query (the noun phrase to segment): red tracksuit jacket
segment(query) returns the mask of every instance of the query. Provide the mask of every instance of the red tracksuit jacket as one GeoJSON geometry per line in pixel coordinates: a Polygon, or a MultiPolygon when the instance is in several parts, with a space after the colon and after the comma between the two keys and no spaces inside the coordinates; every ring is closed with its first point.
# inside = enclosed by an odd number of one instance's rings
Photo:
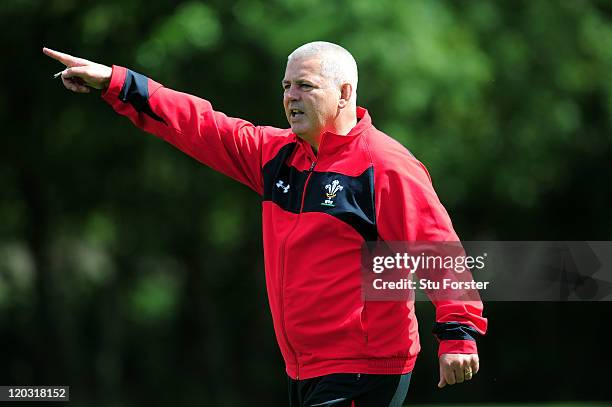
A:
{"type": "MultiPolygon", "coordinates": [[[[308,144],[287,129],[259,126],[214,111],[208,101],[168,89],[148,78],[125,68],[113,66],[112,78],[103,98],[120,114],[127,116],[136,126],[161,138],[208,166],[227,175],[248,186],[262,196],[265,267],[267,289],[276,337],[290,377],[302,379],[333,373],[399,374],[412,371],[420,346],[413,301],[367,302],[361,296],[360,250],[364,241],[458,241],[447,213],[436,196],[426,169],[402,145],[376,129],[366,109],[358,108],[358,123],[347,136],[324,133],[317,156],[308,144]]],[[[482,316],[482,302],[437,301],[435,333],[440,342],[439,353],[476,353],[475,336],[485,333],[487,322],[482,316]]]]}

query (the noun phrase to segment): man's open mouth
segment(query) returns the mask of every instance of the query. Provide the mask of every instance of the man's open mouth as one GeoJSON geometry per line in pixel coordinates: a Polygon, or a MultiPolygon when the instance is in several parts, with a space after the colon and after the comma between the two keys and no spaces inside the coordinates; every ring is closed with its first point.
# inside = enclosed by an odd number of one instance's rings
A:
{"type": "Polygon", "coordinates": [[[291,109],[290,111],[290,115],[292,118],[299,117],[299,116],[304,114],[304,112],[298,109],[291,109]]]}

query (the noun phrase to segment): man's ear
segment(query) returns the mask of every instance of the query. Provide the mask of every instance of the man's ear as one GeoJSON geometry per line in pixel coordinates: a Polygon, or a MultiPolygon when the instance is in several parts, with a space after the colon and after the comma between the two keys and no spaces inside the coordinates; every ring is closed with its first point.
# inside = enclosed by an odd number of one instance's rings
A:
{"type": "Polygon", "coordinates": [[[349,103],[348,103],[351,98],[353,91],[352,85],[349,83],[345,83],[341,85],[340,93],[341,91],[340,98],[338,103],[338,107],[341,108],[347,107],[349,103]]]}

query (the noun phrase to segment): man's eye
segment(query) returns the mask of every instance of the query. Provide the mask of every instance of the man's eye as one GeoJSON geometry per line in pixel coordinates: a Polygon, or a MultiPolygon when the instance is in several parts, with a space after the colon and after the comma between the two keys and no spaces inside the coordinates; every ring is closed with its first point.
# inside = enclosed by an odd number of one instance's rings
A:
{"type": "Polygon", "coordinates": [[[303,89],[311,89],[312,87],[312,85],[308,84],[302,84],[299,86],[303,89]]]}

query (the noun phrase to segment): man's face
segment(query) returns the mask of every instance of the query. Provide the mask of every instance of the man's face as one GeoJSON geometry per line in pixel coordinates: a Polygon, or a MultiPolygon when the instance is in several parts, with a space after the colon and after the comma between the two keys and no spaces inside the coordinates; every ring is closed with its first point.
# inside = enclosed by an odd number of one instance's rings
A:
{"type": "Polygon", "coordinates": [[[340,90],[333,81],[322,76],[320,58],[294,58],[288,62],[282,84],[284,89],[283,103],[287,119],[294,133],[307,141],[316,140],[323,132],[328,130],[333,131],[335,120],[338,114],[338,102],[340,98],[340,90]]]}

